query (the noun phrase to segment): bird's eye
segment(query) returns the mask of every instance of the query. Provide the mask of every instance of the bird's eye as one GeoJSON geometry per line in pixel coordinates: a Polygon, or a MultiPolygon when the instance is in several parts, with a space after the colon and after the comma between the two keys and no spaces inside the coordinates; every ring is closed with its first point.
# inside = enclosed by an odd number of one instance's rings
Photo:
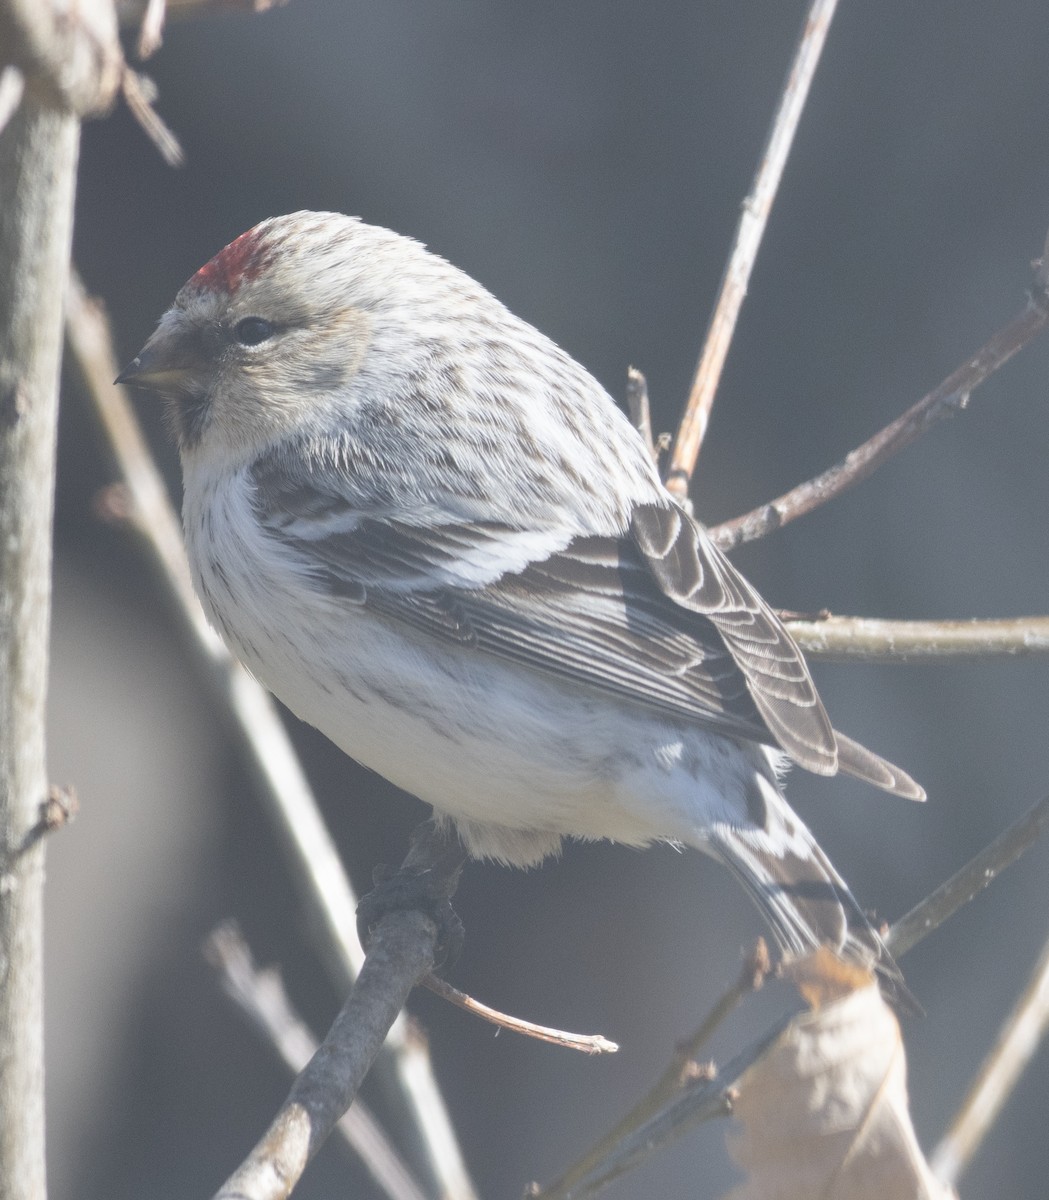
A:
{"type": "Polygon", "coordinates": [[[233,330],[234,336],[240,344],[248,346],[255,346],[269,339],[275,332],[275,326],[269,321],[260,317],[249,316],[242,319],[236,323],[233,330]]]}

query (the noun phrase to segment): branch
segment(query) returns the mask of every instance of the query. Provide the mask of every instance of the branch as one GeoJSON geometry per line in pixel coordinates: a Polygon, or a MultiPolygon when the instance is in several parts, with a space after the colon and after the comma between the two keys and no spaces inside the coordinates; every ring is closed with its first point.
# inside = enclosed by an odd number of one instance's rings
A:
{"type": "Polygon", "coordinates": [[[957,872],[894,924],[885,938],[886,947],[894,957],[901,957],[984,889],[1007,867],[1016,861],[1038,838],[1049,824],[1049,795],[1012,824],[957,872]]]}
{"type": "Polygon", "coordinates": [[[815,620],[787,619],[786,624],[791,634],[808,657],[832,661],[858,661],[905,664],[929,662],[950,658],[1018,657],[1049,652],[1049,616],[1037,616],[982,620],[903,621],[829,615],[815,620]]]}
{"type": "MultiPolygon", "coordinates": [[[[438,930],[432,919],[417,910],[395,910],[380,918],[372,928],[366,959],[353,989],[320,1048],[298,1076],[284,1105],[246,1160],[215,1195],[214,1200],[282,1200],[289,1195],[309,1162],[353,1101],[392,1024],[405,1003],[410,991],[434,966],[438,930]]],[[[443,886],[450,896],[461,868],[461,855],[447,867],[447,835],[430,820],[413,831],[411,848],[401,870],[434,875],[444,866],[443,886]]]]}
{"type": "MultiPolygon", "coordinates": [[[[222,711],[227,712],[258,785],[261,797],[288,856],[315,929],[321,930],[321,951],[340,995],[349,990],[364,958],[354,933],[357,901],[287,733],[267,692],[234,660],[207,623],[193,590],[179,523],[125,391],[113,382],[118,370],[105,314],[74,278],[67,301],[67,333],[70,360],[77,369],[112,452],[124,485],[124,508],[129,524],[141,537],[153,565],[173,599],[201,671],[222,711]]],[[[385,1045],[409,1123],[415,1128],[437,1190],[450,1196],[470,1198],[474,1193],[423,1043],[410,1035],[406,1021],[398,1019],[385,1045]]]]}
{"type": "Polygon", "coordinates": [[[994,1046],[981,1066],[949,1129],[932,1154],[930,1164],[935,1175],[945,1184],[953,1186],[968,1165],[1049,1029],[1049,941],[1044,947],[1026,987],[1000,1031],[994,1046]]]}
{"type": "Polygon", "coordinates": [[[139,25],[137,52],[141,59],[147,59],[160,48],[164,26],[167,19],[204,16],[219,12],[240,11],[254,13],[259,13],[287,4],[289,0],[119,0],[118,7],[121,24],[127,26],[139,25]]]}
{"type": "Polygon", "coordinates": [[[642,438],[654,464],[658,467],[659,459],[659,450],[653,436],[647,381],[643,373],[631,365],[627,371],[626,403],[631,422],[642,438]]]}
{"type": "Polygon", "coordinates": [[[72,5],[51,0],[0,0],[0,66],[15,65],[40,105],[81,116],[108,111],[117,92],[124,57],[119,44],[112,0],[80,0],[72,5]]]}
{"type": "Polygon", "coordinates": [[[524,1036],[588,1054],[616,1053],[620,1046],[600,1035],[581,1035],[544,1026],[499,1011],[477,1000],[448,983],[438,976],[431,974],[421,980],[421,984],[446,1001],[498,1027],[524,1036]]]}
{"type": "Polygon", "coordinates": [[[725,551],[764,536],[813,510],[869,477],[874,471],[941,421],[967,406],[971,392],[1049,326],[1049,307],[1040,271],[1037,290],[1027,307],[934,389],[894,421],[823,473],[748,513],[710,529],[711,538],[725,551]]]}
{"type": "MultiPolygon", "coordinates": [[[[227,922],[214,930],[207,938],[203,950],[205,958],[216,970],[225,993],[274,1050],[293,1074],[300,1073],[319,1048],[305,1024],[293,1009],[278,971],[272,968],[262,971],[256,968],[249,949],[234,922],[227,922]]],[[[424,1194],[363,1102],[357,1099],[339,1120],[336,1129],[363,1163],[376,1183],[391,1200],[425,1200],[424,1194]]]]}
{"type": "Polygon", "coordinates": [[[687,497],[690,481],[708,424],[713,401],[768,218],[838,0],[813,0],[800,36],[795,55],[750,193],[744,201],[735,242],[722,282],[720,294],[708,330],[670,460],[666,484],[669,491],[680,500],[687,497]]]}
{"type": "Polygon", "coordinates": [[[533,1188],[529,1194],[542,1200],[566,1200],[577,1195],[577,1187],[594,1174],[616,1153],[618,1146],[644,1128],[676,1098],[689,1083],[708,1082],[716,1076],[716,1071],[698,1064],[698,1054],[718,1027],[747,995],[761,988],[770,968],[768,950],[764,939],[760,939],[744,964],[739,979],[721,998],[694,1033],[677,1046],[671,1061],[661,1077],[633,1109],[554,1182],[542,1189],[533,1188]]]}
{"type": "Polygon", "coordinates": [[[682,1091],[659,1112],[619,1141],[591,1165],[586,1175],[574,1180],[570,1186],[554,1185],[548,1189],[532,1186],[526,1194],[533,1200],[581,1200],[595,1195],[682,1132],[704,1121],[731,1114],[733,1087],[746,1070],[765,1054],[795,1018],[792,1013],[779,1021],[771,1031],[745,1049],[721,1070],[708,1073],[682,1091]]]}
{"type": "Polygon", "coordinates": [[[49,809],[45,753],[45,719],[51,591],[51,550],[63,295],[69,266],[79,134],[78,114],[103,100],[104,66],[118,49],[112,6],[105,0],[78,4],[75,19],[38,0],[6,0],[0,4],[0,66],[5,80],[8,119],[0,137],[0,398],[0,1200],[42,1200],[45,1192],[42,1003],[42,903],[44,838],[49,809]]]}

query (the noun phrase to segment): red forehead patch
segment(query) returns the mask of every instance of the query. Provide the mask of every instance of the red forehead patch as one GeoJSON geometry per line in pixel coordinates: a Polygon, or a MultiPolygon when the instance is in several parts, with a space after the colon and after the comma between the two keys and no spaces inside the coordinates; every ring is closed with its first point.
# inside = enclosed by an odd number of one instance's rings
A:
{"type": "Polygon", "coordinates": [[[193,276],[189,283],[201,289],[221,290],[232,296],[245,282],[256,278],[269,262],[272,251],[257,226],[239,236],[222,250],[193,276]]]}

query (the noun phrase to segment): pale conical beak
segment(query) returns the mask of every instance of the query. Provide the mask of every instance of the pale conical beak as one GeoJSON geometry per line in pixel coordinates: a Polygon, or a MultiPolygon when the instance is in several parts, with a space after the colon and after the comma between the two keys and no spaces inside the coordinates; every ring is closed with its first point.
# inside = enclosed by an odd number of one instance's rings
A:
{"type": "Polygon", "coordinates": [[[184,387],[188,377],[203,365],[203,348],[199,343],[199,339],[187,336],[185,329],[173,330],[162,324],[145,344],[137,356],[118,375],[114,382],[163,393],[170,393],[184,387]]]}

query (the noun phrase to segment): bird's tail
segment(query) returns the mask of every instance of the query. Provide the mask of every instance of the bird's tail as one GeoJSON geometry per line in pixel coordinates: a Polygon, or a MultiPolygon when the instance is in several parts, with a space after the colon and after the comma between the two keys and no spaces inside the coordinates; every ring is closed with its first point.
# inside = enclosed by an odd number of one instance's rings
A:
{"type": "Polygon", "coordinates": [[[767,816],[763,827],[719,823],[706,832],[706,849],[732,872],[758,906],[782,952],[792,956],[808,955],[824,943],[846,960],[874,970],[884,997],[900,1011],[920,1014],[922,1009],[906,985],[901,972],[880,937],[818,843],[768,780],[761,778],[767,816]]]}

